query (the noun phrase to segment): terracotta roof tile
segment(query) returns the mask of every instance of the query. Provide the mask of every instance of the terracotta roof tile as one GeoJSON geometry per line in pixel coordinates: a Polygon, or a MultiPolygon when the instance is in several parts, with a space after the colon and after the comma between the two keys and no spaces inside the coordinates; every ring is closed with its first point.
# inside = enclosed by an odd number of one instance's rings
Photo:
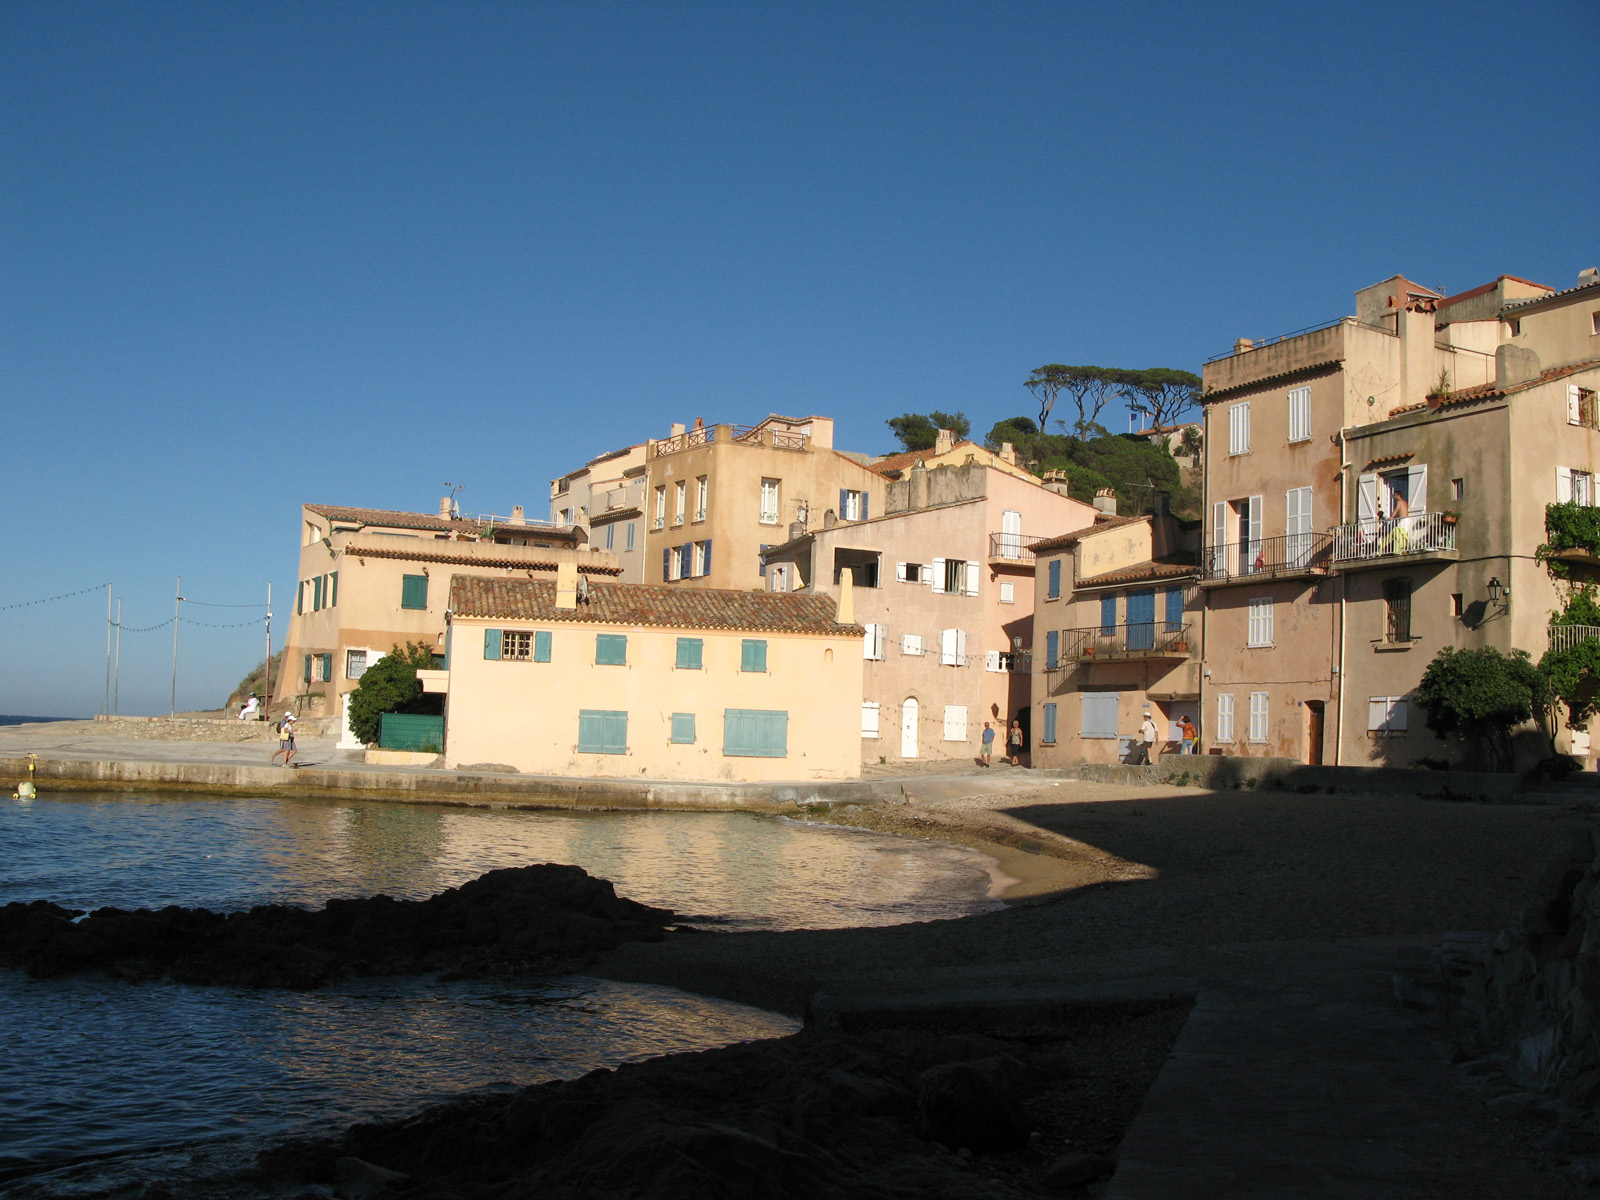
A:
{"type": "Polygon", "coordinates": [[[556,609],[554,581],[502,579],[457,575],[452,577],[449,606],[455,616],[497,620],[547,621],[642,626],[743,630],[838,636],[861,634],[862,626],[835,624],[835,600],[820,595],[610,583],[592,583],[586,601],[573,610],[556,609]]]}
{"type": "Polygon", "coordinates": [[[1185,578],[1197,575],[1198,566],[1194,555],[1182,556],[1171,556],[1156,560],[1143,562],[1077,581],[1075,588],[1086,588],[1131,582],[1185,578]]]}
{"type": "Polygon", "coordinates": [[[1128,516],[1110,516],[1102,514],[1096,517],[1092,525],[1067,533],[1047,538],[1032,545],[1031,550],[1036,554],[1043,550],[1052,550],[1076,543],[1086,536],[1106,530],[1142,521],[1149,520],[1148,515],[1128,516]]]}
{"type": "MultiPolygon", "coordinates": [[[[507,558],[503,559],[452,554],[425,549],[418,550],[365,547],[350,545],[343,551],[347,556],[410,561],[524,571],[554,572],[557,568],[556,560],[541,561],[507,558]]],[[[583,574],[614,576],[622,574],[622,567],[593,564],[581,564],[580,569],[583,574]]],[[[438,543],[421,542],[421,546],[428,547],[438,543]]]]}
{"type": "Polygon", "coordinates": [[[476,518],[452,519],[432,514],[313,504],[306,504],[306,508],[333,521],[355,522],[359,525],[428,530],[447,533],[460,532],[478,536],[491,529],[495,533],[546,536],[569,542],[577,541],[577,532],[574,528],[548,525],[516,525],[505,519],[476,518]]]}

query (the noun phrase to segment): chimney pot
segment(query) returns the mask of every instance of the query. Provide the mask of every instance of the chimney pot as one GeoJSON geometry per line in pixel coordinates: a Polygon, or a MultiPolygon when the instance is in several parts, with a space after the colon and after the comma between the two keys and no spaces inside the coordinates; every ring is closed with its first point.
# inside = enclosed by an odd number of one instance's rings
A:
{"type": "Polygon", "coordinates": [[[1236,339],[1233,350],[1234,354],[1239,354],[1253,350],[1255,346],[1252,339],[1243,337],[1236,339]]]}
{"type": "Polygon", "coordinates": [[[439,504],[439,514],[441,518],[450,519],[452,515],[452,502],[450,496],[441,497],[439,504]]]}
{"type": "Polygon", "coordinates": [[[953,448],[955,440],[954,431],[946,429],[938,429],[937,434],[935,454],[940,455],[950,452],[953,448]]]}
{"type": "Polygon", "coordinates": [[[1578,278],[1578,286],[1583,286],[1595,283],[1600,281],[1600,268],[1591,267],[1580,271],[1578,278]]]}
{"type": "Polygon", "coordinates": [[[511,523],[521,525],[526,524],[524,506],[520,505],[513,505],[511,519],[511,523]]]}
{"type": "Polygon", "coordinates": [[[557,562],[556,601],[555,605],[558,610],[575,610],[577,606],[578,578],[578,567],[575,559],[557,562]]]}
{"type": "Polygon", "coordinates": [[[1111,489],[1103,488],[1097,491],[1093,501],[1094,507],[1100,512],[1109,516],[1115,516],[1117,512],[1117,501],[1114,493],[1111,489]]]}
{"type": "Polygon", "coordinates": [[[1002,460],[1014,465],[1016,462],[1016,456],[1014,444],[1010,442],[1003,442],[1000,449],[999,456],[1002,460]]]}

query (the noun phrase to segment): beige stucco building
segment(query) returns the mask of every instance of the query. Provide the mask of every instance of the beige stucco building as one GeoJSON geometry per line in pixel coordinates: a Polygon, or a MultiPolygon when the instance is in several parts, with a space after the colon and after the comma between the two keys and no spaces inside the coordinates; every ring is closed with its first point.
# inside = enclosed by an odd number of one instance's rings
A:
{"type": "Polygon", "coordinates": [[[621,567],[620,581],[636,583],[644,580],[645,548],[643,509],[646,486],[646,446],[640,443],[599,456],[578,469],[551,482],[550,523],[555,526],[584,529],[593,548],[615,554],[621,567]]]}
{"type": "MultiPolygon", "coordinates": [[[[345,699],[366,669],[398,644],[425,642],[444,654],[449,579],[456,574],[504,578],[553,576],[559,562],[579,562],[595,577],[615,578],[621,570],[616,557],[583,546],[580,531],[528,522],[517,507],[510,518],[461,518],[453,515],[447,498],[435,514],[311,504],[302,505],[298,580],[293,598],[283,661],[286,678],[272,682],[276,697],[295,697],[306,714],[345,716],[345,699]]],[[[345,725],[342,745],[356,745],[345,725]]]]}
{"type": "Polygon", "coordinates": [[[827,513],[823,525],[767,551],[769,588],[835,597],[849,579],[856,618],[866,630],[855,652],[866,663],[858,748],[865,761],[970,758],[977,754],[985,720],[999,730],[1015,716],[1030,721],[1027,661],[1032,637],[1033,591],[1032,544],[1043,536],[1089,525],[1097,510],[1045,485],[1009,461],[976,449],[956,462],[947,455],[929,454],[946,464],[929,468],[921,457],[886,465],[899,478],[878,477],[883,513],[851,521],[827,513]]]}
{"type": "Polygon", "coordinates": [[[545,774],[690,780],[808,780],[856,778],[860,772],[856,723],[861,694],[861,630],[827,597],[590,581],[579,591],[577,566],[564,562],[556,580],[456,576],[450,589],[450,652],[446,680],[428,679],[429,688],[446,690],[445,766],[491,766],[545,774]]]}
{"type": "Polygon", "coordinates": [[[1288,756],[1310,762],[1402,765],[1455,753],[1429,734],[1409,695],[1442,646],[1524,648],[1536,658],[1546,649],[1548,617],[1560,602],[1556,587],[1534,559],[1548,502],[1580,496],[1593,502],[1597,452],[1593,396],[1600,378],[1600,284],[1589,274],[1563,294],[1512,276],[1450,297],[1396,277],[1358,292],[1355,317],[1260,345],[1244,340],[1205,367],[1207,541],[1200,559],[1204,604],[1204,746],[1213,753],[1288,756]]]}
{"type": "Polygon", "coordinates": [[[1042,767],[1122,761],[1147,712],[1159,728],[1158,754],[1167,741],[1180,742],[1177,721],[1185,715],[1198,724],[1202,649],[1196,585],[1198,529],[1172,518],[1161,495],[1155,514],[1117,518],[1111,496],[1100,499],[1106,510],[1089,527],[1035,543],[1034,620],[1032,668],[1033,729],[1037,734],[1033,763],[1042,767]]]}

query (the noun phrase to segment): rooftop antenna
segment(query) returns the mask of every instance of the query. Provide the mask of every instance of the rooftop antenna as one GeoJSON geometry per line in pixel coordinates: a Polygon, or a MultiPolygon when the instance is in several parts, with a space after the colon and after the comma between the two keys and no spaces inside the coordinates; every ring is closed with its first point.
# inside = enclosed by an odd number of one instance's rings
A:
{"type": "Polygon", "coordinates": [[[464,487],[464,485],[458,484],[453,484],[446,480],[444,486],[451,489],[449,498],[450,502],[450,510],[452,519],[460,519],[460,511],[455,499],[457,495],[464,487]]]}

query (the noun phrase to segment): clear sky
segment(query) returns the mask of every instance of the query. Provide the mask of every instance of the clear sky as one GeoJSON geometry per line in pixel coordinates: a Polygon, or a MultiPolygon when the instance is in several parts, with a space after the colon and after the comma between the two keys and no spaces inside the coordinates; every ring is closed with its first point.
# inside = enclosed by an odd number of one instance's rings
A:
{"type": "MultiPolygon", "coordinates": [[[[255,603],[274,582],[281,644],[296,570],[298,506],[306,501],[432,511],[451,480],[466,511],[548,515],[548,481],[598,453],[665,432],[673,420],[751,423],[770,412],[833,415],[842,449],[894,450],[885,420],[906,411],[965,410],[977,431],[1032,407],[1021,381],[1042,362],[1198,368],[1240,335],[1266,337],[1350,313],[1354,289],[1397,273],[1456,292],[1509,272],[1562,288],[1600,259],[1594,63],[1600,59],[1600,7],[1591,0],[1488,4],[871,3],[0,3],[0,401],[9,497],[0,534],[0,606],[113,583],[130,629],[170,618],[176,576],[192,601],[255,603]]],[[[105,591],[0,613],[0,712],[81,715],[100,709],[105,673],[105,591]]],[[[261,627],[181,630],[178,707],[215,706],[263,653],[261,627]]],[[[171,627],[122,638],[121,711],[166,712],[171,670],[171,627]]],[[[212,625],[251,619],[251,610],[185,608],[212,625]]]]}

